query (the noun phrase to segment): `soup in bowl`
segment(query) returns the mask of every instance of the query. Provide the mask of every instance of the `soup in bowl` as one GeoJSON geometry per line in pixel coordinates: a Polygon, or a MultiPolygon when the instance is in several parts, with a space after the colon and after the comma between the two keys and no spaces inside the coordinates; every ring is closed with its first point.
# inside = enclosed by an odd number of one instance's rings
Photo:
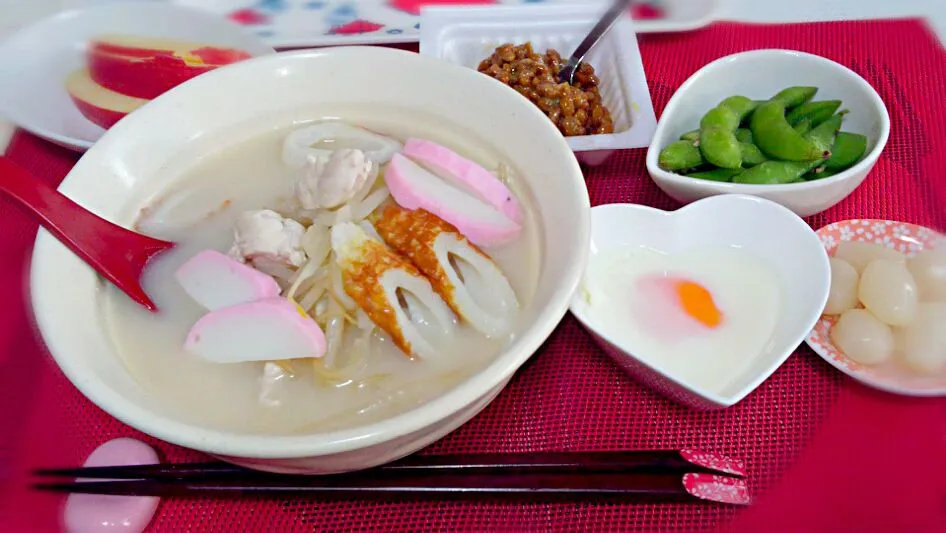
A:
{"type": "Polygon", "coordinates": [[[280,54],[248,61],[205,74],[157,98],[113,127],[78,163],[59,189],[103,218],[179,244],[148,265],[142,283],[160,310],[149,313],[102,279],[44,230],[37,237],[31,272],[32,302],[40,331],[59,367],[83,394],[113,416],[150,435],[249,467],[279,472],[330,473],[371,467],[405,456],[449,433],[484,409],[561,320],[586,261],[589,237],[589,202],[579,166],[563,138],[543,114],[513,90],[474,71],[400,50],[360,47],[280,54]]]}

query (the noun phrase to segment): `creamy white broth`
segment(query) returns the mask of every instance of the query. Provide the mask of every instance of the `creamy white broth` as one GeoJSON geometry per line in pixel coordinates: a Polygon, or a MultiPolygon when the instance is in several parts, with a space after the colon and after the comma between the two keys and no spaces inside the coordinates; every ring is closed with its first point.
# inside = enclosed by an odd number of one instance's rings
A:
{"type": "MultiPolygon", "coordinates": [[[[174,271],[197,252],[208,248],[226,252],[232,243],[234,219],[241,211],[279,207],[280,200],[290,193],[294,171],[283,164],[280,157],[284,136],[296,126],[264,133],[193,161],[174,185],[145,207],[136,226],[145,233],[180,244],[149,266],[142,284],[161,310],[156,314],[146,311],[109,284],[105,291],[102,305],[106,326],[131,375],[149,392],[183,419],[207,427],[238,432],[273,434],[299,434],[352,427],[388,418],[437,397],[487,365],[511,339],[488,339],[465,325],[459,329],[451,352],[435,360],[412,360],[376,331],[367,364],[348,384],[318,384],[308,361],[292,361],[293,378],[276,398],[280,405],[262,405],[258,399],[264,363],[217,364],[204,361],[183,350],[184,339],[191,326],[206,312],[185,293],[173,278],[174,271]]],[[[423,137],[445,145],[489,168],[496,168],[503,158],[486,143],[465,139],[463,132],[444,135],[442,125],[413,113],[377,113],[377,109],[349,110],[343,115],[350,124],[367,127],[402,141],[409,136],[423,137]]],[[[522,234],[513,242],[497,249],[486,249],[506,275],[525,309],[534,294],[541,258],[535,217],[529,196],[514,179],[518,169],[511,169],[510,188],[517,194],[525,213],[522,234]]]]}

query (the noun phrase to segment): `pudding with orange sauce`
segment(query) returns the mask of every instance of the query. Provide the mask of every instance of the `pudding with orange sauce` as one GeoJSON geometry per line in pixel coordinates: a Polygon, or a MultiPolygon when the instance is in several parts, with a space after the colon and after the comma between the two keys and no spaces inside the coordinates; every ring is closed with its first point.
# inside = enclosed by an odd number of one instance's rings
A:
{"type": "Polygon", "coordinates": [[[781,306],[782,289],[775,269],[763,260],[739,248],[706,249],[670,254],[644,247],[621,247],[592,254],[580,292],[587,305],[589,320],[596,322],[596,329],[612,342],[641,361],[691,388],[717,394],[743,374],[772,339],[781,306]]]}

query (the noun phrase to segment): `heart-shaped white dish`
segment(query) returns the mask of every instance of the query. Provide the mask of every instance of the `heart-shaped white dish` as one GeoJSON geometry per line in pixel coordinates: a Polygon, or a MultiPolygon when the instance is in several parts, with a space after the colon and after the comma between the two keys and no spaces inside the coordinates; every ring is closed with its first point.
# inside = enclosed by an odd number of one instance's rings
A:
{"type": "Polygon", "coordinates": [[[630,246],[646,247],[670,254],[719,247],[739,247],[769,264],[777,274],[782,290],[780,312],[771,343],[721,393],[712,393],[668,375],[635,356],[635,347],[621,345],[597,323],[580,291],[573,296],[569,309],[610,357],[637,380],[674,400],[698,409],[712,409],[728,407],[740,401],[773,373],[805,339],[820,316],[829,294],[830,274],[828,256],[817,235],[803,220],[786,208],[765,199],[744,195],[720,195],[700,200],[675,211],[669,212],[640,205],[622,204],[601,205],[592,209],[591,259],[606,250],[630,246]]]}

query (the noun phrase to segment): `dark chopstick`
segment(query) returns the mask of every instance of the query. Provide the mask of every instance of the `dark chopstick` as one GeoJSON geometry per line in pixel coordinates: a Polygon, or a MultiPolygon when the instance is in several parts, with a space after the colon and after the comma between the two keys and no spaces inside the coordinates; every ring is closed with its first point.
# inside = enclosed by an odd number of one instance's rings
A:
{"type": "MultiPolygon", "coordinates": [[[[733,504],[748,504],[744,480],[729,478],[731,490],[740,493],[738,497],[718,496],[718,491],[695,491],[686,482],[687,474],[626,473],[622,474],[586,473],[551,474],[539,473],[521,473],[513,475],[495,473],[398,472],[379,476],[356,474],[278,478],[269,479],[265,484],[254,484],[239,479],[186,481],[180,480],[137,480],[39,484],[34,488],[60,492],[133,496],[237,498],[246,496],[341,498],[451,498],[516,497],[546,499],[616,498],[625,501],[695,501],[700,499],[733,504]]],[[[703,474],[708,478],[723,477],[703,474]]]]}
{"type": "MultiPolygon", "coordinates": [[[[378,472],[399,471],[501,470],[511,472],[553,472],[570,471],[593,472],[713,472],[737,476],[746,476],[743,462],[715,454],[686,450],[649,450],[644,451],[568,452],[547,452],[516,454],[415,455],[369,470],[378,472]]],[[[90,479],[184,479],[237,477],[246,478],[258,478],[284,475],[254,471],[221,462],[163,465],[117,466],[36,470],[35,474],[44,476],[79,477],[90,479]]]]}
{"type": "Polygon", "coordinates": [[[734,504],[748,504],[744,463],[720,455],[688,450],[668,451],[442,455],[416,455],[376,468],[355,472],[319,476],[278,474],[255,471],[220,462],[161,465],[112,466],[37,470],[36,474],[43,476],[81,478],[74,481],[37,483],[34,488],[50,491],[130,496],[219,497],[243,497],[253,495],[276,497],[363,498],[406,497],[433,498],[506,497],[550,499],[571,499],[616,497],[624,501],[664,501],[703,500],[734,504]]]}

